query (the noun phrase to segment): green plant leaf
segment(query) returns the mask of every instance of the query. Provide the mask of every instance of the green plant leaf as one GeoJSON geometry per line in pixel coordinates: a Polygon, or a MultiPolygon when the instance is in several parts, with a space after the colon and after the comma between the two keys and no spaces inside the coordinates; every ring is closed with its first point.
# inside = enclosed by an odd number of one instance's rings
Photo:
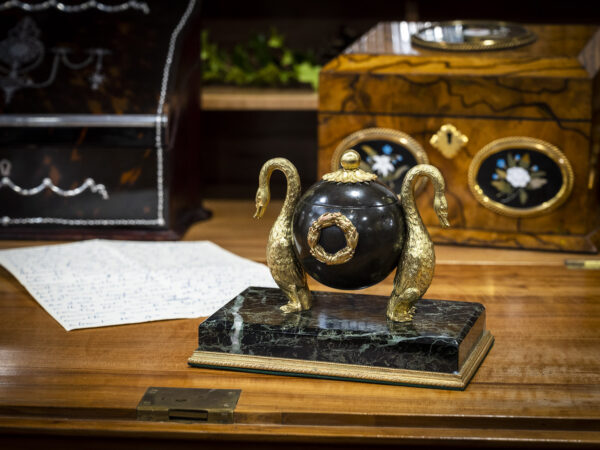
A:
{"type": "Polygon", "coordinates": [[[366,144],[362,144],[364,145],[361,145],[362,150],[370,156],[374,156],[377,155],[377,152],[370,146],[366,144]]]}
{"type": "Polygon", "coordinates": [[[200,57],[202,61],[203,80],[207,82],[223,82],[227,84],[242,85],[286,85],[293,82],[308,83],[316,90],[318,86],[318,81],[320,66],[314,64],[314,55],[311,51],[297,52],[285,47],[284,36],[273,28],[268,35],[264,33],[255,34],[246,42],[236,44],[232,49],[227,51],[219,48],[217,44],[210,42],[209,30],[201,30],[201,48],[200,57]]]}
{"type": "Polygon", "coordinates": [[[270,85],[275,84],[279,81],[281,72],[279,68],[275,64],[271,62],[257,71],[256,74],[256,81],[262,84],[270,85]]]}
{"type": "Polygon", "coordinates": [[[201,33],[201,49],[200,56],[201,60],[206,60],[208,57],[209,53],[208,46],[209,48],[208,37],[208,31],[204,29],[201,33]]]}
{"type": "Polygon", "coordinates": [[[506,171],[498,168],[494,169],[500,178],[501,179],[505,179],[506,177],[506,171]]]}
{"type": "Polygon", "coordinates": [[[533,178],[542,177],[546,175],[546,172],[544,171],[536,171],[534,172],[530,172],[530,176],[533,178]]]}
{"type": "Polygon", "coordinates": [[[292,51],[288,49],[285,49],[281,58],[281,65],[284,67],[291,66],[294,62],[294,56],[292,51]]]}
{"type": "Polygon", "coordinates": [[[231,56],[231,61],[233,65],[244,71],[250,71],[254,70],[250,58],[250,53],[242,44],[238,44],[234,46],[231,56]]]}
{"type": "Polygon", "coordinates": [[[284,44],[284,39],[283,35],[278,32],[276,28],[271,28],[271,33],[269,38],[267,42],[267,45],[272,48],[282,48],[284,44]]]}
{"type": "Polygon", "coordinates": [[[281,70],[279,73],[279,80],[281,84],[285,85],[289,83],[290,81],[294,80],[295,74],[291,71],[281,70]]]}
{"type": "Polygon", "coordinates": [[[224,77],[224,82],[232,83],[238,85],[243,85],[248,83],[249,79],[249,75],[246,74],[241,68],[237,66],[232,66],[227,72],[224,77]]]}
{"type": "Polygon", "coordinates": [[[402,165],[402,166],[395,170],[391,176],[389,177],[388,178],[392,180],[398,180],[405,172],[409,170],[409,166],[407,165],[402,165]]]}
{"type": "Polygon", "coordinates": [[[303,83],[307,83],[311,85],[315,91],[318,89],[319,77],[321,66],[314,65],[307,61],[299,64],[294,65],[294,71],[296,74],[297,80],[303,83]]]}
{"type": "Polygon", "coordinates": [[[510,153],[507,154],[507,159],[508,167],[515,167],[516,163],[516,162],[512,154],[510,153]]]}
{"type": "Polygon", "coordinates": [[[364,161],[361,160],[359,167],[361,169],[364,171],[371,173],[373,173],[373,171],[369,164],[364,161]]]}
{"type": "Polygon", "coordinates": [[[519,162],[521,167],[528,169],[530,165],[530,157],[529,153],[525,153],[519,162]]]}
{"type": "Polygon", "coordinates": [[[495,181],[492,181],[491,184],[500,192],[504,193],[509,194],[513,192],[511,185],[507,182],[503,180],[499,180],[495,181]]]}
{"type": "Polygon", "coordinates": [[[527,200],[528,196],[527,191],[526,193],[525,189],[520,189],[519,192],[519,200],[521,204],[525,204],[527,200]]]}
{"type": "Polygon", "coordinates": [[[260,69],[270,63],[275,63],[277,58],[276,59],[272,53],[273,49],[269,47],[266,37],[263,35],[258,35],[257,38],[251,40],[246,47],[252,67],[260,69]]]}
{"type": "Polygon", "coordinates": [[[535,178],[532,178],[528,184],[527,188],[530,189],[537,189],[541,187],[547,183],[547,179],[539,177],[535,178]]]}

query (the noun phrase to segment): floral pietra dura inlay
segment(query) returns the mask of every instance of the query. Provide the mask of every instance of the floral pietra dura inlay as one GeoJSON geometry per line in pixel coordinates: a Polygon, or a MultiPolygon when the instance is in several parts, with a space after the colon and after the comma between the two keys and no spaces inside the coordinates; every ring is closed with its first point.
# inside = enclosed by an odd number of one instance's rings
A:
{"type": "MultiPolygon", "coordinates": [[[[491,185],[498,190],[495,196],[497,200],[504,204],[513,202],[513,200],[518,199],[518,204],[525,205],[533,191],[539,190],[548,183],[546,171],[540,169],[537,164],[531,164],[531,157],[529,152],[519,153],[514,154],[508,151],[506,158],[500,157],[496,157],[496,166],[495,171],[492,175],[491,185]]],[[[561,177],[559,172],[558,177],[561,177]]]]}
{"type": "Polygon", "coordinates": [[[384,140],[374,140],[372,141],[366,141],[355,146],[354,149],[360,153],[362,161],[360,169],[377,174],[379,180],[395,192],[399,193],[404,177],[409,169],[418,164],[413,154],[404,147],[393,142],[389,142],[384,140]]]}
{"type": "MultiPolygon", "coordinates": [[[[352,149],[358,152],[361,160],[360,167],[363,171],[373,173],[377,176],[378,181],[390,188],[394,193],[399,194],[404,179],[408,171],[417,164],[429,164],[427,155],[420,144],[409,135],[398,130],[386,128],[366,128],[355,132],[349,135],[339,143],[334,152],[332,159],[331,171],[339,170],[342,154],[348,150],[352,149]]],[[[417,194],[423,188],[424,182],[420,181],[417,185],[417,194]]]]}
{"type": "Polygon", "coordinates": [[[573,183],[573,173],[567,158],[555,147],[543,141],[530,138],[504,138],[491,143],[479,152],[473,160],[469,172],[469,184],[473,193],[481,204],[499,213],[517,217],[523,217],[547,212],[559,206],[569,196],[573,183]]]}

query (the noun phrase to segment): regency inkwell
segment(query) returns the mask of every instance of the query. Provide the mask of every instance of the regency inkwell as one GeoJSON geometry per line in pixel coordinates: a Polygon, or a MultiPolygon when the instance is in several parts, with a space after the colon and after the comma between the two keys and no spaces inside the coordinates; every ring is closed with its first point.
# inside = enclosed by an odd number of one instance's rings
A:
{"type": "Polygon", "coordinates": [[[360,155],[351,149],[342,155],[340,169],[327,174],[302,195],[297,169],[285,158],[274,158],[265,163],[260,171],[255,217],[261,218],[270,201],[269,180],[275,170],[283,171],[287,181],[286,198],[270,233],[267,248],[267,264],[279,289],[252,287],[243,292],[199,326],[199,347],[188,361],[195,366],[398,384],[421,385],[453,389],[464,389],[493,343],[493,337],[485,328],[485,308],[477,303],[422,299],[432,280],[435,262],[434,246],[418,212],[413,193],[415,185],[422,176],[431,180],[434,188],[434,209],[442,226],[449,227],[443,177],[437,168],[426,164],[415,165],[405,176],[399,196],[377,180],[377,176],[361,168],[360,155]],[[352,290],[368,287],[384,279],[395,268],[396,272],[390,297],[334,292],[310,292],[307,281],[307,273],[320,282],[333,288],[352,290]]]}

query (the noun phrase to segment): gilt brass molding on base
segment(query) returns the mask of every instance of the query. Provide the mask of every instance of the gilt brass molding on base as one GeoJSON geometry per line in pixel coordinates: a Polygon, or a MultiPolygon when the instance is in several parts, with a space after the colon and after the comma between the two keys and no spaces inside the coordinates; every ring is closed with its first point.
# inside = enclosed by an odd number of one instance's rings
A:
{"type": "Polygon", "coordinates": [[[232,355],[214,352],[194,351],[188,362],[192,367],[203,368],[248,371],[281,375],[321,378],[348,381],[370,382],[380,384],[404,385],[419,387],[427,387],[454,390],[464,390],[474,375],[494,343],[494,338],[489,331],[485,331],[477,343],[471,354],[459,372],[451,374],[422,371],[384,368],[372,366],[358,366],[346,364],[244,355],[232,355]]]}

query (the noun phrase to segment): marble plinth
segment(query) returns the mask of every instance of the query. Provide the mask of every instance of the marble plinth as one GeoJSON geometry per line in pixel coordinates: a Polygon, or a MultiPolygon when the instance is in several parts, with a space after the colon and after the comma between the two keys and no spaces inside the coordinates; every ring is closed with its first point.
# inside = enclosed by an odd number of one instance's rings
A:
{"type": "Polygon", "coordinates": [[[417,304],[413,321],[405,323],[395,323],[385,317],[388,297],[334,292],[313,292],[314,302],[312,310],[284,315],[278,308],[288,302],[279,289],[251,287],[239,295],[199,325],[199,346],[188,362],[192,366],[263,372],[302,376],[347,379],[394,384],[418,385],[454,389],[464,389],[493,343],[493,337],[485,328],[485,308],[479,303],[421,299],[417,304]]]}

